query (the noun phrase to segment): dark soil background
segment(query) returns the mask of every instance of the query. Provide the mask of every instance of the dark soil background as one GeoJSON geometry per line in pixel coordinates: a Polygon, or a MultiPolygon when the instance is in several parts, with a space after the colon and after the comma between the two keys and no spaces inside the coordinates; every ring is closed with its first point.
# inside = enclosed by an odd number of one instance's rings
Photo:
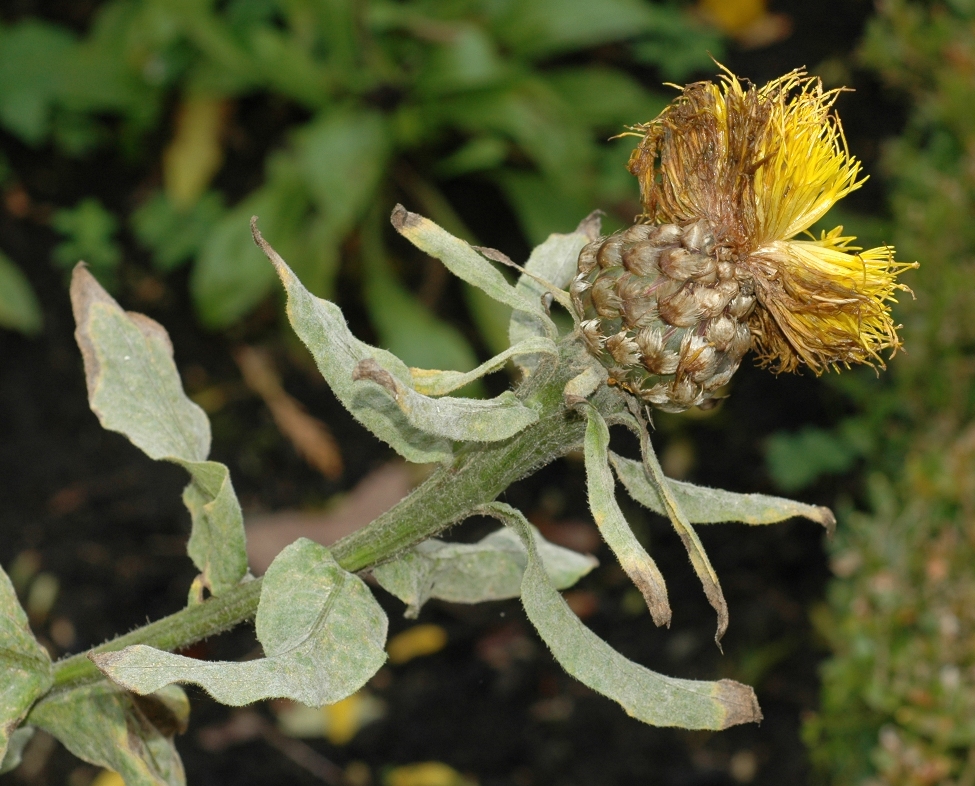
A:
{"type": "MultiPolygon", "coordinates": [[[[653,553],[668,581],[675,618],[670,630],[659,630],[631,603],[633,591],[605,548],[598,552],[603,566],[579,584],[573,601],[595,631],[628,657],[669,675],[711,679],[730,677],[755,685],[765,717],[764,723],[713,734],[649,728],[564,675],[535,636],[516,601],[469,608],[431,602],[419,618],[445,627],[450,643],[439,653],[382,669],[370,688],[386,703],[387,713],[342,747],[311,739],[308,746],[340,767],[362,761],[377,784],[386,766],[430,760],[444,761],[486,786],[546,784],[589,786],[636,783],[700,786],[741,783],[798,785],[810,779],[799,731],[803,714],[817,707],[817,664],[825,654],[810,627],[809,612],[822,598],[829,573],[819,527],[803,520],[758,529],[735,524],[700,528],[700,534],[722,581],[732,616],[722,655],[713,644],[715,618],[670,526],[621,499],[627,516],[653,553]]],[[[0,331],[0,562],[8,569],[17,556],[56,576],[61,588],[52,610],[34,621],[38,634],[58,655],[76,652],[183,606],[194,571],[184,552],[190,522],[179,497],[186,478],[180,468],[152,462],[120,436],[103,431],[89,410],[63,274],[47,261],[56,237],[43,220],[51,205],[69,205],[93,185],[106,204],[126,213],[138,198],[141,174],[109,151],[78,164],[47,150],[32,150],[0,134],[23,191],[8,193],[0,213],[0,246],[25,269],[44,306],[45,331],[35,340],[0,331]]],[[[141,251],[129,241],[120,298],[126,308],[147,312],[169,329],[189,391],[223,397],[213,408],[214,459],[227,463],[246,512],[320,505],[392,457],[391,452],[356,425],[319,380],[296,364],[285,364],[273,302],[230,335],[208,334],[197,325],[180,275],[161,281],[150,276],[141,251]],[[263,403],[246,391],[230,352],[239,341],[277,343],[287,390],[334,430],[347,468],[340,483],[328,482],[305,464],[276,429],[263,403]]],[[[762,440],[776,431],[836,421],[849,407],[834,389],[808,377],[778,378],[746,366],[735,379],[732,395],[713,415],[660,418],[655,442],[667,463],[693,481],[735,490],[775,493],[763,469],[762,440]]],[[[871,7],[867,2],[772,4],[795,22],[791,38],[760,51],[731,53],[728,66],[759,83],[803,63],[811,66],[851,53],[871,7]]],[[[200,743],[200,730],[224,723],[233,713],[194,689],[191,730],[177,741],[191,785],[323,782],[261,739],[208,752],[200,743]]],[[[505,499],[553,529],[588,523],[582,462],[565,459],[510,488],[505,499]]],[[[856,100],[840,99],[849,146],[871,169],[880,137],[896,133],[900,110],[887,104],[877,87],[855,72],[856,100]]],[[[526,247],[494,195],[474,181],[450,194],[483,240],[519,258],[526,247]]],[[[1,782],[85,786],[95,773],[59,747],[32,752],[31,768],[3,777],[1,782]]],[[[207,642],[193,653],[206,658],[241,658],[256,647],[252,632],[246,628],[207,642]]],[[[279,137],[287,117],[271,122],[259,101],[240,117],[266,149],[279,137]]],[[[857,479],[825,480],[804,496],[809,501],[832,505],[840,494],[858,495],[857,479]]],[[[883,201],[882,186],[876,178],[856,196],[855,210],[877,210],[883,201]]],[[[399,602],[377,589],[395,634],[408,626],[399,602]]],[[[72,4],[53,3],[40,8],[48,18],[74,23],[72,4]]],[[[251,161],[241,159],[222,176],[249,186],[251,161]]],[[[354,328],[369,336],[355,301],[345,305],[354,328]]],[[[17,14],[38,12],[32,3],[19,2],[17,14]]]]}

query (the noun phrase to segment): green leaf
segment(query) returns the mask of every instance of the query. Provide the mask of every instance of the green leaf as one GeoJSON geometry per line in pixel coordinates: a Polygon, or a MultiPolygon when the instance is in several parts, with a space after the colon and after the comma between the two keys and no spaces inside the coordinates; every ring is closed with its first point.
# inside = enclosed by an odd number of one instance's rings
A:
{"type": "MultiPolygon", "coordinates": [[[[831,533],[835,526],[835,517],[829,509],[777,497],[760,494],[743,494],[699,486],[671,479],[669,483],[672,491],[691,523],[705,524],[725,522],[741,522],[752,525],[763,525],[779,522],[794,517],[803,517],[821,524],[831,533]]],[[[666,516],[667,512],[659,490],[648,482],[643,464],[611,453],[610,458],[620,480],[632,498],[649,509],[666,516]]]]}
{"type": "Polygon", "coordinates": [[[4,254],[0,251],[0,327],[16,330],[28,335],[36,335],[42,329],[43,318],[39,303],[27,279],[15,264],[4,254]]]}
{"type": "Polygon", "coordinates": [[[303,537],[283,550],[275,559],[264,577],[256,619],[257,635],[266,657],[241,663],[201,661],[139,645],[119,651],[90,656],[99,668],[118,684],[143,696],[177,681],[199,684],[219,702],[237,707],[267,698],[289,698],[310,706],[330,705],[356,692],[385,662],[386,616],[364,583],[357,577],[339,567],[327,549],[303,537]]]}
{"type": "Polygon", "coordinates": [[[578,121],[600,130],[621,131],[625,125],[648,121],[657,116],[666,106],[667,102],[663,97],[649,92],[635,79],[622,71],[612,68],[597,66],[565,68],[546,73],[545,78],[566,104],[571,106],[578,121]]]}
{"type": "Polygon", "coordinates": [[[24,749],[33,737],[35,732],[35,728],[31,726],[21,726],[15,730],[10,734],[5,753],[0,758],[0,775],[11,771],[17,768],[20,764],[22,760],[24,749]]]}
{"type": "Polygon", "coordinates": [[[621,566],[640,591],[646,601],[655,625],[670,625],[671,615],[666,585],[662,575],[653,560],[636,538],[622,514],[615,497],[615,485],[608,461],[609,431],[605,421],[595,408],[586,402],[585,409],[588,420],[584,444],[584,450],[589,503],[592,514],[603,538],[615,554],[621,566]]]}
{"type": "Polygon", "coordinates": [[[557,180],[540,174],[509,169],[498,173],[496,178],[517,213],[521,227],[531,243],[540,243],[553,232],[562,232],[573,225],[591,206],[591,196],[587,193],[565,190],[557,180]]]}
{"type": "Polygon", "coordinates": [[[47,652],[35,639],[30,629],[26,615],[19,603],[14,589],[6,573],[0,568],[0,672],[3,676],[0,685],[0,760],[4,760],[4,755],[13,734],[33,703],[52,686],[53,674],[50,658],[47,652]]]}
{"type": "Polygon", "coordinates": [[[635,37],[651,28],[655,17],[649,4],[633,0],[532,0],[532,2],[510,2],[498,5],[505,10],[495,19],[495,31],[516,54],[533,58],[542,58],[569,51],[635,37]]]}
{"type": "Polygon", "coordinates": [[[496,84],[506,76],[508,69],[504,60],[500,57],[490,36],[476,25],[460,23],[455,26],[448,40],[430,47],[427,60],[415,83],[417,91],[425,96],[433,96],[460,91],[470,91],[496,84]]]}
{"type": "Polygon", "coordinates": [[[502,369],[509,359],[519,356],[545,354],[557,358],[558,352],[556,345],[551,339],[540,337],[531,337],[496,355],[470,372],[445,371],[414,368],[409,368],[414,389],[419,393],[429,396],[440,396],[463,387],[487,374],[502,369]]]}
{"type": "Polygon", "coordinates": [[[99,680],[64,692],[55,692],[39,702],[31,714],[30,722],[53,735],[72,753],[87,762],[120,773],[127,786],[183,786],[186,782],[182,763],[173,743],[173,734],[185,730],[189,706],[184,693],[179,688],[169,688],[155,696],[138,697],[104,681],[99,680]]]}
{"type": "Polygon", "coordinates": [[[114,283],[117,268],[122,256],[121,248],[114,238],[119,223],[114,215],[103,207],[97,199],[87,198],[80,201],[74,208],[56,210],[52,216],[51,226],[67,238],[54,247],[52,258],[62,267],[70,269],[80,261],[87,262],[96,278],[108,285],[114,283]]]}
{"type": "Polygon", "coordinates": [[[59,93],[62,77],[69,69],[76,46],[73,36],[62,28],[29,18],[20,24],[0,29],[0,122],[27,143],[36,145],[43,141],[49,130],[50,115],[59,93]]]}
{"type": "Polygon", "coordinates": [[[221,195],[216,192],[207,192],[188,210],[182,211],[175,207],[162,190],[158,191],[136,209],[131,218],[131,225],[137,237],[142,244],[153,251],[153,266],[160,272],[169,273],[196,255],[213,231],[225,212],[221,195]]]}
{"type": "Polygon", "coordinates": [[[242,515],[225,466],[206,460],[210,447],[210,426],[204,411],[186,397],[173,358],[173,349],[164,328],[144,315],[125,312],[81,265],[75,268],[70,292],[77,326],[76,336],[84,361],[90,406],[104,428],[124,434],[131,442],[153,459],[171,461],[184,467],[193,477],[183,496],[194,520],[189,553],[212,592],[216,595],[237,584],[247,571],[246,554],[242,515]]]}
{"type": "Polygon", "coordinates": [[[390,150],[386,121],[380,112],[371,110],[338,110],[323,113],[295,136],[298,165],[309,190],[325,216],[333,232],[343,237],[372,203],[374,193],[384,173],[390,150]]]}
{"type": "Polygon", "coordinates": [[[282,239],[282,247],[290,251],[297,243],[308,208],[307,191],[301,179],[299,164],[286,155],[280,153],[267,164],[268,175],[266,184],[229,212],[211,229],[192,272],[190,286],[196,307],[204,324],[212,328],[226,327],[245,315],[266,297],[273,287],[274,276],[258,249],[254,247],[249,230],[249,219],[255,215],[260,216],[262,225],[270,237],[282,239]]]}
{"type": "Polygon", "coordinates": [[[813,483],[822,475],[842,473],[850,469],[860,453],[841,436],[813,426],[807,426],[796,433],[776,433],[769,438],[766,445],[766,465],[777,486],[787,492],[799,490],[813,483]]]}
{"type": "Polygon", "coordinates": [[[544,315],[544,310],[539,302],[534,302],[520,294],[490,262],[467,243],[451,235],[433,222],[417,214],[409,212],[401,205],[397,205],[392,212],[391,221],[395,229],[415,246],[426,253],[442,261],[449,270],[463,280],[480,289],[497,301],[513,308],[544,315]]]}
{"type": "MultiPolygon", "coordinates": [[[[527,558],[525,548],[517,534],[508,528],[490,534],[475,544],[448,543],[438,539],[424,541],[405,554],[373,569],[373,575],[383,587],[408,605],[406,617],[415,618],[426,601],[432,597],[451,602],[470,604],[519,596],[527,558]]],[[[597,559],[548,543],[534,527],[530,527],[539,556],[552,583],[559,589],[570,587],[599,564],[597,559]]]]}
{"type": "Polygon", "coordinates": [[[522,583],[521,597],[527,615],[557,660],[567,672],[594,690],[619,703],[629,715],[652,725],[718,730],[742,723],[761,721],[762,716],[754,692],[750,687],[728,679],[712,682],[671,678],[654,672],[625,658],[583,625],[552,585],[539,556],[527,522],[519,511],[501,503],[493,503],[481,508],[479,512],[498,518],[517,533],[528,551],[528,563],[522,583]]]}
{"type": "Polygon", "coordinates": [[[446,439],[426,433],[412,425],[397,404],[386,392],[371,385],[354,384],[353,374],[363,360],[373,360],[384,370],[404,384],[410,384],[410,371],[394,354],[370,346],[356,339],[348,328],[340,308],[329,301],[313,296],[302,284],[284,261],[255,230],[255,239],[277,272],[288,296],[287,313],[295,332],[311,352],[320,371],[333,392],[351,414],[376,436],[389,444],[407,460],[418,463],[444,462],[451,454],[451,445],[446,439]]]}

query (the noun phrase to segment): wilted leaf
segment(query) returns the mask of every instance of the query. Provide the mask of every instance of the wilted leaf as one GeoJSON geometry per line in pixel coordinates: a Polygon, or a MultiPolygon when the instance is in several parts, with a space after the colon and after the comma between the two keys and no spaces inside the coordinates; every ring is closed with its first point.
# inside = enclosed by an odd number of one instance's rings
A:
{"type": "Polygon", "coordinates": [[[90,406],[104,428],[121,433],[152,459],[172,461],[184,467],[193,476],[183,495],[193,517],[193,525],[188,552],[215,595],[237,584],[247,571],[242,515],[225,465],[206,460],[210,447],[210,427],[205,413],[185,395],[173,357],[173,349],[165,329],[144,315],[126,312],[104,291],[82,265],[74,270],[70,294],[77,326],[75,335],[83,356],[90,406]]]}
{"type": "Polygon", "coordinates": [[[509,438],[537,421],[539,417],[534,410],[526,406],[509,390],[490,400],[480,400],[450,397],[432,398],[419,394],[410,386],[399,381],[375,360],[367,359],[357,364],[352,378],[359,383],[373,383],[391,396],[412,425],[426,433],[460,441],[497,441],[509,438]]]}
{"type": "Polygon", "coordinates": [[[558,661],[567,672],[594,690],[616,701],[633,717],[652,725],[718,730],[742,723],[760,721],[762,717],[754,692],[750,687],[728,679],[712,682],[671,678],[654,672],[625,658],[583,625],[552,585],[539,559],[526,519],[516,510],[500,502],[482,507],[481,512],[499,518],[519,535],[528,550],[528,563],[522,584],[521,596],[527,615],[558,661]]]}
{"type": "Polygon", "coordinates": [[[551,339],[540,337],[528,338],[495,356],[471,371],[466,373],[448,370],[444,371],[416,368],[410,369],[413,386],[419,393],[430,396],[440,396],[463,387],[473,381],[502,368],[509,359],[529,354],[546,354],[557,358],[557,347],[551,339]]]}
{"type": "Polygon", "coordinates": [[[16,330],[28,335],[36,335],[42,328],[42,313],[36,297],[27,279],[19,269],[6,255],[0,252],[0,327],[16,330]]]}
{"type": "Polygon", "coordinates": [[[584,447],[589,503],[592,514],[603,538],[613,551],[623,569],[644,596],[655,624],[669,626],[671,615],[666,586],[662,575],[653,560],[636,538],[622,514],[615,497],[615,484],[608,462],[609,431],[605,421],[594,407],[587,404],[585,408],[588,419],[584,447]]]}
{"type": "Polygon", "coordinates": [[[409,460],[421,463],[440,462],[449,455],[450,446],[444,439],[486,441],[505,439],[536,421],[537,413],[524,406],[510,391],[488,401],[451,398],[431,399],[413,390],[410,371],[394,354],[361,343],[350,333],[340,309],[332,303],[311,296],[280,257],[260,236],[255,229],[255,238],[275,266],[289,295],[288,314],[295,331],[312,352],[323,375],[335,394],[358,420],[409,460]]]}
{"type": "Polygon", "coordinates": [[[384,786],[477,786],[477,781],[469,779],[445,763],[434,761],[397,766],[391,769],[385,774],[383,782],[384,786]]]}
{"type": "Polygon", "coordinates": [[[408,211],[401,205],[396,205],[390,220],[397,231],[422,251],[442,261],[447,268],[461,279],[477,287],[496,300],[514,308],[538,314],[545,314],[540,303],[531,301],[520,294],[491,263],[466,242],[451,235],[429,219],[408,211]]]}
{"type": "Polygon", "coordinates": [[[219,702],[236,707],[266,698],[289,698],[314,707],[333,703],[357,691],[385,661],[386,617],[362,580],[339,567],[326,548],[302,538],[281,552],[265,574],[256,619],[257,636],[264,649],[264,658],[239,663],[202,661],[139,645],[122,650],[90,656],[98,668],[118,684],[143,696],[177,681],[199,684],[219,702]]]}
{"type": "Polygon", "coordinates": [[[180,688],[168,688],[157,696],[138,697],[102,680],[66,691],[53,693],[37,705],[30,716],[30,722],[53,735],[72,753],[87,762],[120,773],[128,786],[182,786],[186,782],[183,766],[172,740],[174,733],[184,730],[188,701],[180,688]]]}
{"type": "Polygon", "coordinates": [[[717,575],[697,534],[691,525],[678,499],[671,489],[669,481],[665,475],[650,441],[648,432],[645,425],[641,429],[641,450],[646,468],[644,477],[658,492],[659,497],[663,502],[666,514],[685,547],[695,572],[701,582],[709,602],[716,611],[718,619],[715,641],[720,646],[720,641],[726,631],[729,620],[728,608],[717,575]]]}
{"type": "Polygon", "coordinates": [[[14,589],[6,573],[0,568],[0,673],[2,677],[0,684],[0,761],[4,760],[4,755],[13,734],[35,700],[49,689],[53,680],[51,662],[48,653],[36,640],[31,632],[26,615],[19,603],[14,589]]]}
{"type": "MultiPolygon", "coordinates": [[[[475,351],[461,332],[438,317],[421,303],[394,278],[380,252],[368,254],[363,250],[367,260],[364,286],[365,302],[382,347],[390,351],[408,365],[426,368],[445,368],[466,372],[477,364],[475,351]]],[[[482,394],[481,387],[476,385],[466,393],[475,395],[482,394]]]]}
{"type": "MultiPolygon", "coordinates": [[[[806,518],[821,524],[830,532],[835,528],[835,518],[829,509],[781,498],[760,494],[742,494],[699,486],[671,479],[669,483],[672,491],[691,523],[704,524],[726,522],[741,522],[752,525],[761,525],[775,523],[797,516],[806,518]]],[[[634,500],[665,517],[667,512],[658,490],[647,481],[644,467],[641,462],[611,454],[610,458],[622,483],[634,500]]]]}
{"type": "MultiPolygon", "coordinates": [[[[448,543],[435,538],[424,541],[405,554],[373,569],[373,574],[384,588],[408,604],[406,617],[416,617],[423,604],[431,597],[457,603],[474,603],[518,597],[526,561],[526,552],[521,540],[511,530],[503,529],[490,534],[475,544],[448,543]]],[[[549,543],[531,526],[538,553],[551,580],[560,589],[570,587],[597,565],[596,558],[549,543]]]]}
{"type": "MultiPolygon", "coordinates": [[[[577,270],[578,256],[584,246],[600,235],[599,213],[593,213],[586,217],[571,234],[553,234],[533,250],[525,266],[527,272],[557,287],[566,288],[577,270]]],[[[533,312],[516,309],[512,313],[509,329],[509,336],[512,347],[532,337],[554,337],[556,329],[550,318],[533,312]]],[[[525,298],[540,303],[547,290],[542,283],[523,273],[517,281],[516,290],[525,298]]],[[[526,375],[534,370],[540,362],[539,356],[523,356],[514,362],[526,375]]]]}

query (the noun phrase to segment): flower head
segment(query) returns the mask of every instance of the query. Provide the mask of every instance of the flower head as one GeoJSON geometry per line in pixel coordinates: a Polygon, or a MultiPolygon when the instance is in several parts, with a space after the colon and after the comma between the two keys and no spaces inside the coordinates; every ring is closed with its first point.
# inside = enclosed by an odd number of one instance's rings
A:
{"type": "Polygon", "coordinates": [[[897,290],[908,289],[895,280],[901,271],[917,263],[897,263],[890,245],[862,252],[838,227],[818,238],[794,239],[826,214],[834,203],[861,185],[859,162],[849,154],[838,118],[830,112],[840,90],[823,91],[820,80],[798,69],[759,88],[743,83],[726,70],[719,83],[701,82],[684,87],[680,96],[654,120],[630,129],[643,139],[630,158],[629,169],[640,181],[644,221],[685,226],[705,218],[714,233],[717,257],[734,263],[736,277],[745,289],[752,288],[759,304],[748,319],[760,362],[778,372],[794,370],[803,362],[818,374],[829,368],[854,363],[884,363],[879,352],[901,346],[889,310],[897,290]]]}

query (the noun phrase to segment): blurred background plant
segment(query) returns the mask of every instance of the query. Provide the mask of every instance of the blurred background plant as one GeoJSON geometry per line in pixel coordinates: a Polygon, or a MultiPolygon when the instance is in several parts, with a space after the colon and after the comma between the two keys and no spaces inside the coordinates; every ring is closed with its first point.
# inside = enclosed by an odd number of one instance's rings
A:
{"type": "Polygon", "coordinates": [[[869,26],[856,58],[891,87],[910,98],[911,110],[903,135],[887,144],[881,161],[889,186],[890,221],[887,239],[896,245],[901,258],[922,260],[921,272],[910,281],[918,298],[900,309],[906,353],[899,353],[880,380],[857,378],[844,384],[862,413],[844,427],[861,435],[850,441],[839,428],[825,436],[840,444],[833,458],[856,443],[867,460],[869,512],[846,511],[831,549],[834,578],[826,605],[815,612],[816,625],[834,652],[823,668],[822,710],[806,723],[806,738],[823,778],[832,784],[895,784],[902,786],[975,783],[975,502],[975,364],[975,111],[975,3],[959,1],[923,3],[883,0],[869,26]]]}
{"type": "MultiPolygon", "coordinates": [[[[234,0],[222,4],[206,1],[114,0],[99,4],[82,34],[33,17],[0,26],[0,124],[27,147],[53,147],[65,157],[91,157],[106,148],[121,148],[142,176],[128,204],[112,206],[150,256],[152,271],[161,276],[190,264],[190,288],[198,317],[209,328],[228,328],[250,313],[271,294],[273,273],[251,242],[246,221],[257,213],[264,233],[317,295],[333,297],[340,268],[361,281],[364,303],[380,341],[413,365],[465,369],[477,364],[470,338],[434,314],[447,278],[436,268],[402,275],[384,245],[385,216],[396,201],[406,202],[456,233],[476,241],[485,202],[496,202],[518,225],[529,248],[554,231],[568,231],[596,205],[608,210],[613,229],[638,213],[635,184],[625,168],[630,141],[606,141],[626,124],[653,117],[668,98],[645,88],[638,77],[652,71],[677,82],[722,54],[722,37],[676,5],[642,0],[381,1],[234,0]]],[[[101,200],[107,184],[94,182],[83,198],[54,212],[50,225],[65,237],[53,253],[57,265],[84,258],[106,286],[115,285],[121,258],[115,235],[121,228],[101,200]]],[[[497,305],[467,287],[463,297],[485,348],[494,353],[507,345],[506,316],[497,305]]],[[[14,314],[33,310],[22,282],[8,292],[14,314]]],[[[6,324],[32,329],[31,318],[10,316],[6,324]]],[[[1,275],[17,276],[6,263],[1,275]]]]}

